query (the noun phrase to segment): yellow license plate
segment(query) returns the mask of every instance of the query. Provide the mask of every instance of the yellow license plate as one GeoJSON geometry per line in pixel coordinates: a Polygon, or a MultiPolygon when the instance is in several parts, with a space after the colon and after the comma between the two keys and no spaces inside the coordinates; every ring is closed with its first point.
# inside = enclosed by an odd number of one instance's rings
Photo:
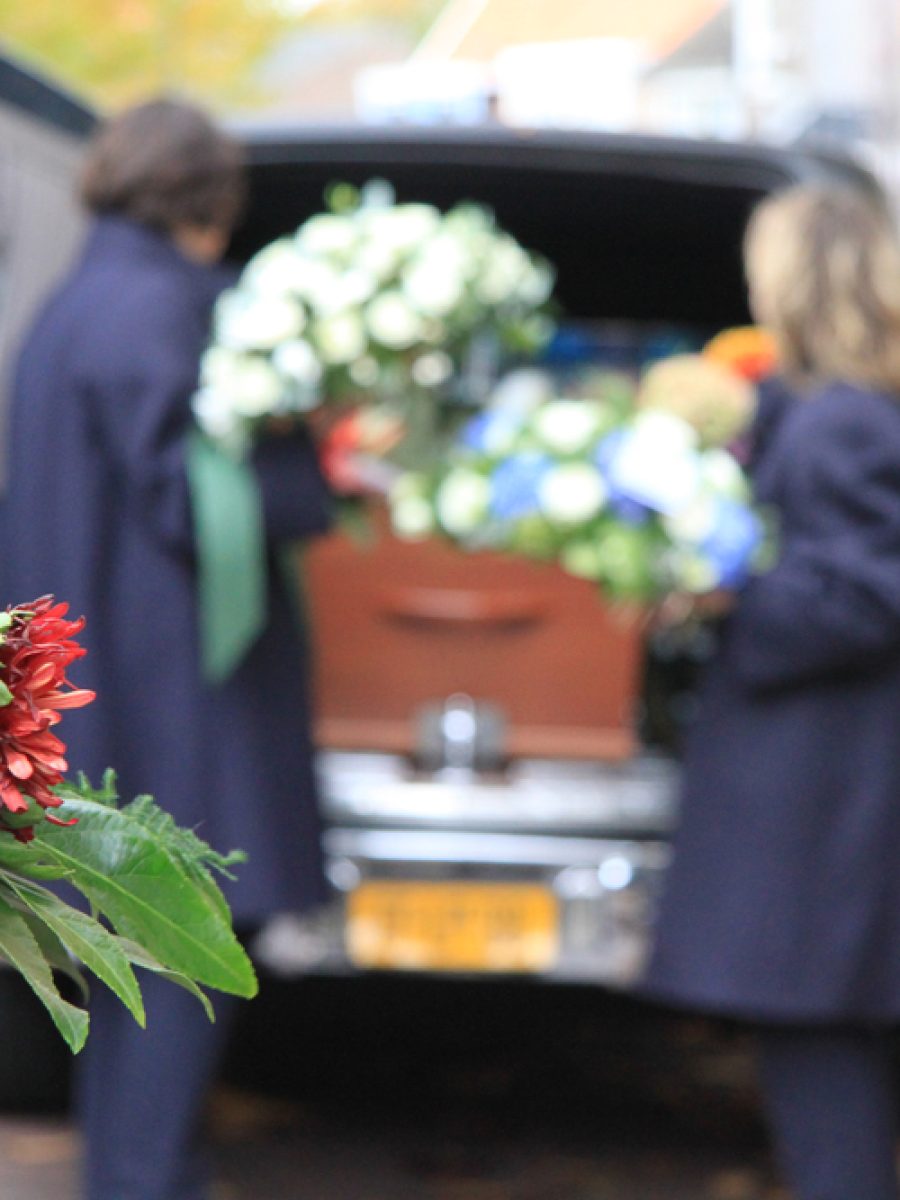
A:
{"type": "Polygon", "coordinates": [[[551,891],[538,885],[493,883],[446,883],[375,881],[362,884],[348,898],[346,933],[347,949],[352,962],[361,967],[400,970],[521,972],[547,970],[556,960],[559,942],[559,916],[557,900],[551,891]]]}

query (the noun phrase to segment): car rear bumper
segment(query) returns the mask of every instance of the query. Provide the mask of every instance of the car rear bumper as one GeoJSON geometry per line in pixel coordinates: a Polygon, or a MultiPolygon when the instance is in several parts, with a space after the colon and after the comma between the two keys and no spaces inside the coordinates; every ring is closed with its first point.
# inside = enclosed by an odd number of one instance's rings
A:
{"type": "MultiPolygon", "coordinates": [[[[548,980],[586,982],[626,988],[639,977],[646,955],[654,907],[669,857],[668,837],[674,818],[677,772],[671,761],[646,759],[612,767],[601,764],[524,763],[501,778],[487,779],[452,772],[418,779],[391,755],[334,754],[323,757],[326,862],[335,900],[312,918],[282,917],[271,923],[260,937],[256,952],[265,964],[278,972],[341,972],[372,968],[454,974],[524,973],[548,980]],[[463,924],[498,895],[543,900],[543,950],[529,961],[481,942],[460,957],[460,943],[439,920],[444,895],[457,907],[450,915],[463,924]],[[380,916],[361,910],[361,899],[378,901],[380,916]],[[391,928],[375,929],[376,949],[371,949],[372,920],[388,921],[391,928]],[[413,907],[428,903],[429,915],[405,911],[406,900],[413,907]]],[[[526,919],[521,938],[535,935],[526,919]]]]}

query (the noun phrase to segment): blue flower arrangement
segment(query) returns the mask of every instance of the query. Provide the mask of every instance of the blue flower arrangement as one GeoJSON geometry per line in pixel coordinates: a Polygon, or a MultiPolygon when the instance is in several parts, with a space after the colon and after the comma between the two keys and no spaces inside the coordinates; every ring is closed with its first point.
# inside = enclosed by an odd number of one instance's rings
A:
{"type": "Polygon", "coordinates": [[[697,355],[681,356],[654,366],[622,402],[622,391],[599,379],[591,394],[571,398],[554,396],[551,379],[533,371],[519,372],[504,379],[487,407],[463,427],[447,458],[434,470],[403,474],[390,494],[393,526],[399,536],[414,539],[440,534],[469,550],[493,549],[558,563],[565,571],[594,581],[609,598],[649,603],[670,591],[702,592],[739,587],[772,556],[768,521],[753,505],[749,481],[726,443],[745,427],[754,407],[752,385],[697,355]],[[716,442],[709,441],[711,408],[716,411],[716,442]],[[692,412],[702,412],[702,419],[692,423],[692,412]]]}

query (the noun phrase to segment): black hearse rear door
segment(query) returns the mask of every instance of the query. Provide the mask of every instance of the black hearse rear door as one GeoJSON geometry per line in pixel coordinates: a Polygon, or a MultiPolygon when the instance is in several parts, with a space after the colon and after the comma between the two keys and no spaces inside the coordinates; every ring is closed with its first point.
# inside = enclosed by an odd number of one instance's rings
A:
{"type": "Polygon", "coordinates": [[[558,269],[558,298],[567,317],[580,320],[670,323],[716,329],[747,319],[740,253],[743,229],[752,204],[771,192],[798,182],[852,181],[870,186],[871,178],[846,158],[821,156],[807,149],[559,130],[516,130],[493,125],[439,128],[342,126],[336,128],[249,124],[235,129],[248,146],[252,203],[233,250],[242,259],[322,207],[325,188],[338,180],[358,184],[377,177],[389,181],[400,200],[431,202],[442,208],[469,199],[492,207],[500,223],[526,245],[544,254],[558,269]]]}

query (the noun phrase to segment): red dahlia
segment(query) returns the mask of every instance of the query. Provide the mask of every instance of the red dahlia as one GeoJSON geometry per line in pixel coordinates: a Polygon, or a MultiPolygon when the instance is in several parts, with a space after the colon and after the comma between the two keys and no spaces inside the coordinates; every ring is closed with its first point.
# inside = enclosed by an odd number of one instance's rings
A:
{"type": "MultiPolygon", "coordinates": [[[[51,789],[62,780],[67,767],[64,744],[49,730],[61,720],[60,710],[84,706],[95,698],[92,691],[74,688],[65,676],[68,666],[87,652],[73,639],[84,627],[84,619],[65,620],[68,604],[56,604],[52,596],[45,596],[31,603],[7,609],[0,622],[6,626],[0,637],[0,680],[6,686],[5,703],[0,709],[0,827],[4,826],[3,807],[10,814],[24,814],[38,806],[43,809],[57,808],[61,802],[51,789]]],[[[5,825],[20,842],[33,838],[33,824],[14,828],[12,823],[5,825]]],[[[47,819],[57,824],[66,824],[47,812],[47,819]]]]}

